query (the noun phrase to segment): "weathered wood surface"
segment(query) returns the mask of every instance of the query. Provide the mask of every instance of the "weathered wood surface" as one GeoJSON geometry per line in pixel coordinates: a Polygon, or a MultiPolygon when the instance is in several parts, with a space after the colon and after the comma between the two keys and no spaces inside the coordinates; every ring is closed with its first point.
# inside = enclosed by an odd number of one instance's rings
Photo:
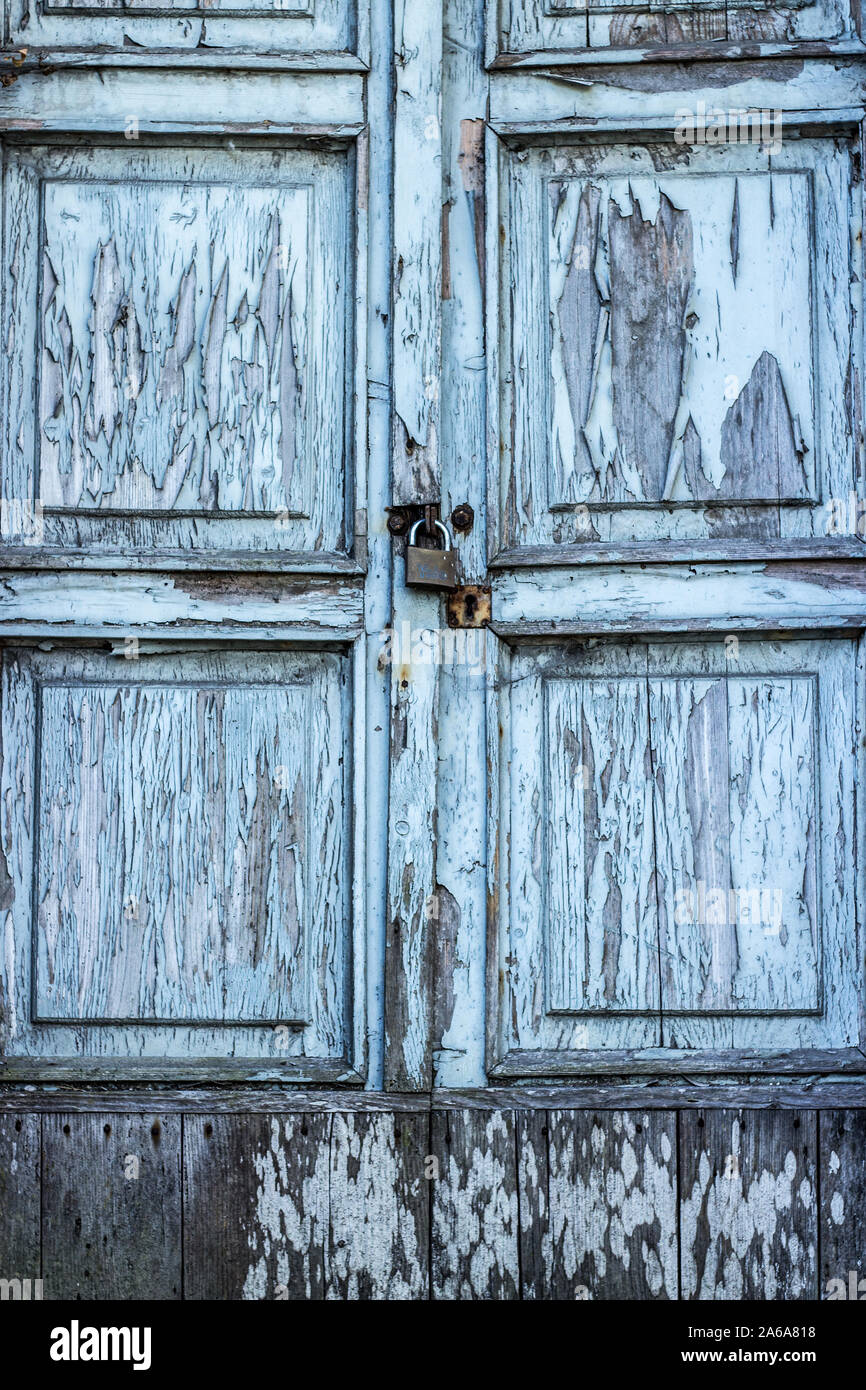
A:
{"type": "Polygon", "coordinates": [[[677,1298],[676,1115],[662,1112],[595,1115],[591,1112],[552,1110],[524,1117],[519,1150],[523,1296],[534,1299],[573,1300],[677,1298]]]}
{"type": "Polygon", "coordinates": [[[23,649],[4,655],[4,774],[12,818],[2,826],[11,882],[6,906],[10,928],[4,975],[4,1065],[34,1057],[144,1062],[236,1059],[329,1061],[344,1072],[357,1040],[347,1028],[352,935],[347,880],[350,810],[348,733],[352,664],[335,652],[270,653],[144,650],[108,656],[85,649],[61,653],[23,649]],[[38,950],[31,952],[31,901],[35,902],[38,950]],[[33,842],[28,834],[26,803],[37,807],[33,842]],[[23,759],[16,771],[10,753],[17,744],[23,759]]]}
{"type": "Polygon", "coordinates": [[[749,5],[745,0],[720,5],[719,0],[697,0],[693,3],[647,4],[643,10],[631,0],[548,0],[487,0],[488,24],[488,58],[506,68],[519,61],[548,64],[609,57],[607,50],[638,49],[643,62],[663,54],[673,56],[679,46],[688,46],[690,54],[709,44],[710,50],[726,40],[753,44],[777,40],[787,43],[811,39],[832,40],[856,33],[858,13],[844,0],[806,0],[806,4],[777,4],[770,8],[749,5]]]}
{"type": "Polygon", "coordinates": [[[174,1300],[181,1297],[181,1117],[150,1113],[126,1116],[55,1114],[43,1118],[42,1160],[43,1164],[41,1257],[46,1299],[174,1300]]]}
{"type": "Polygon", "coordinates": [[[790,1111],[783,1115],[746,1111],[684,1115],[680,1129],[680,1229],[683,1298],[713,1300],[816,1299],[819,1267],[818,1124],[814,1113],[790,1111]]]}
{"type": "Polygon", "coordinates": [[[42,1117],[37,1114],[19,1114],[8,1112],[0,1115],[0,1222],[2,1226],[2,1253],[0,1277],[30,1279],[41,1277],[41,1235],[40,1226],[42,1155],[42,1117]]]}
{"type": "Polygon", "coordinates": [[[836,1052],[859,1047],[862,969],[855,952],[856,841],[854,768],[856,647],[851,639],[743,641],[516,643],[503,661],[493,709],[504,767],[488,858],[497,868],[498,913],[492,925],[498,990],[491,995],[498,1074],[519,1075],[535,1052],[534,1074],[579,1073],[601,1053],[657,1050],[658,1061],[700,1067],[695,1051],[733,1060],[745,1050],[815,1049],[836,1052]]]}
{"type": "Polygon", "coordinates": [[[290,1116],[198,1116],[185,1122],[185,1297],[199,1299],[415,1299],[426,1295],[429,1233],[428,1190],[422,1171],[427,1143],[427,1117],[408,1114],[301,1114],[290,1116]]]}
{"type": "Polygon", "coordinates": [[[362,66],[358,59],[367,56],[369,40],[369,0],[316,0],[315,4],[278,5],[271,0],[222,0],[218,3],[202,3],[198,0],[148,0],[131,8],[121,0],[96,0],[86,7],[73,0],[64,0],[36,13],[24,0],[13,0],[9,13],[12,42],[42,48],[100,49],[100,62],[106,53],[146,48],[151,62],[163,53],[176,61],[198,56],[202,49],[233,50],[245,53],[280,54],[289,58],[289,66],[309,67],[362,66]]]}
{"type": "Polygon", "coordinates": [[[395,95],[393,137],[393,399],[393,502],[398,505],[439,502],[441,486],[440,447],[441,306],[442,274],[442,131],[441,76],[443,35],[441,9],[404,0],[396,0],[394,7],[394,37],[395,95]]]}
{"type": "Polygon", "coordinates": [[[473,1299],[496,1300],[517,1298],[520,1279],[517,1176],[515,1165],[516,1118],[510,1112],[433,1111],[430,1148],[436,1167],[432,1181],[432,1297],[443,1301],[473,1299]]]}
{"type": "Polygon", "coordinates": [[[260,1113],[54,1112],[4,1115],[0,1138],[0,1277],[45,1278],[44,1298],[100,1299],[399,1300],[813,1299],[841,1295],[830,1281],[864,1277],[859,1237],[866,1215],[862,1171],[863,1109],[677,1109],[561,1107],[550,1090],[527,1109],[515,1091],[455,1099],[430,1113],[296,1109],[260,1113]]]}
{"type": "Polygon", "coordinates": [[[860,1112],[841,1109],[822,1114],[819,1121],[820,1231],[820,1280],[821,1298],[852,1298],[852,1276],[858,1302],[866,1293],[866,1256],[863,1237],[866,1200],[866,1117],[860,1112]]]}
{"type": "Polygon", "coordinates": [[[495,357],[489,402],[499,426],[492,434],[491,495],[500,501],[497,546],[513,549],[692,539],[831,536],[844,527],[824,499],[847,498],[856,485],[853,401],[845,365],[858,348],[851,336],[852,315],[839,307],[849,280],[849,188],[856,143],[830,139],[782,141],[781,118],[765,112],[764,144],[745,145],[737,133],[722,150],[695,141],[643,147],[531,146],[512,138],[493,143],[493,188],[506,237],[493,250],[500,293],[489,302],[488,338],[498,335],[502,353],[497,390],[495,357]]]}
{"type": "Polygon", "coordinates": [[[353,260],[364,233],[363,209],[352,150],[136,150],[132,140],[128,149],[77,153],[40,145],[18,150],[7,183],[6,245],[17,287],[6,306],[7,328],[17,345],[9,386],[12,400],[23,396],[35,368],[40,386],[35,416],[17,414],[5,437],[5,466],[10,496],[42,498],[44,537],[52,545],[110,550],[143,547],[347,551],[346,447],[353,434],[346,412],[353,316],[353,260]],[[42,262],[22,250],[35,237],[42,246],[42,262]],[[211,249],[207,265],[195,254],[204,239],[211,249]]]}

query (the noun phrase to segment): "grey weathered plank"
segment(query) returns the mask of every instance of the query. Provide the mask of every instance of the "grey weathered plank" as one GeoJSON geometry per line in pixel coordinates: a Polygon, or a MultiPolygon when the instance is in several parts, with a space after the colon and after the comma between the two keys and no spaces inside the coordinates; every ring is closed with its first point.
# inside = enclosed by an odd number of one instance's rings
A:
{"type": "Polygon", "coordinates": [[[163,1116],[150,1111],[136,1115],[58,1113],[43,1117],[42,1236],[43,1271],[46,1299],[174,1300],[181,1298],[181,1122],[179,1116],[163,1116]]]}
{"type": "Polygon", "coordinates": [[[516,1135],[515,1116],[507,1111],[466,1111],[441,1113],[434,1109],[431,1119],[431,1154],[438,1168],[432,1179],[432,1298],[443,1300],[511,1300],[519,1298],[518,1206],[515,1152],[516,1135]]]}
{"type": "Polygon", "coordinates": [[[681,1266],[683,1298],[713,1300],[816,1299],[818,1278],[817,1121],[814,1112],[732,1110],[684,1114],[680,1121],[681,1266]]]}
{"type": "Polygon", "coordinates": [[[412,1114],[386,1115],[337,1114],[333,1117],[330,1141],[330,1230],[327,1298],[331,1299],[407,1301],[427,1298],[429,1288],[429,1194],[423,1166],[430,1138],[427,1117],[412,1114]]]}
{"type": "Polygon", "coordinates": [[[506,1081],[519,1078],[529,1080],[549,1076],[636,1077],[655,1073],[668,1078],[680,1076],[695,1077],[722,1076],[760,1077],[802,1075],[822,1076],[866,1074],[866,1057],[859,1047],[825,1049],[816,1048],[766,1049],[744,1048],[702,1048],[686,1049],[658,1048],[633,1050],[617,1048],[585,1050],[569,1055],[556,1049],[516,1049],[488,1069],[489,1077],[506,1081]]]}
{"type": "MultiPolygon", "coordinates": [[[[722,1081],[703,1084],[691,1079],[679,1085],[661,1083],[648,1086],[635,1082],[606,1086],[590,1083],[579,1085],[521,1086],[436,1091],[434,1103],[438,1110],[475,1108],[490,1110],[510,1109],[519,1112],[521,1124],[526,1124],[528,1115],[554,1108],[566,1110],[657,1110],[730,1109],[743,1095],[743,1085],[722,1081]]],[[[846,1108],[866,1110],[866,1084],[841,1081],[769,1084],[750,1077],[747,1091],[750,1108],[774,1110],[797,1109],[829,1110],[846,1108]]]]}
{"type": "Polygon", "coordinates": [[[604,1114],[555,1109],[524,1122],[519,1156],[522,1257],[524,1297],[562,1300],[673,1299],[678,1297],[677,1166],[676,1117],[670,1112],[616,1112],[604,1114]]]}
{"type": "Polygon", "coordinates": [[[429,1199],[423,1169],[427,1140],[427,1115],[340,1112],[257,1115],[197,1115],[184,1120],[184,1246],[185,1296],[196,1299],[297,1300],[407,1300],[427,1297],[429,1249],[429,1199]]]}
{"type": "Polygon", "coordinates": [[[331,1118],[326,1114],[263,1115],[214,1113],[184,1116],[184,1298],[196,1300],[308,1300],[324,1298],[328,1231],[329,1142],[331,1118]]]}
{"type": "Polygon", "coordinates": [[[852,1284],[857,1290],[858,1302],[866,1293],[866,1253],[862,1234],[866,1225],[866,1114],[841,1108],[822,1113],[818,1119],[820,1143],[820,1263],[819,1294],[820,1298],[852,1298],[852,1284]]]}
{"type": "Polygon", "coordinates": [[[0,1113],[0,1277],[28,1279],[40,1278],[41,1270],[40,1191],[41,1177],[41,1118],[38,1113],[0,1113]]]}
{"type": "Polygon", "coordinates": [[[179,1085],[169,1090],[151,1085],[138,1090],[116,1086],[33,1086],[16,1088],[0,1086],[0,1114],[104,1113],[117,1114],[140,1113],[145,1101],[161,1114],[215,1115],[368,1113],[421,1114],[436,1111],[465,1109],[531,1111],[558,1109],[661,1109],[665,1110],[730,1109],[743,1097],[743,1084],[748,1084],[749,1108],[762,1109],[866,1110],[866,1082],[837,1077],[769,1080],[759,1073],[736,1082],[724,1077],[698,1079],[691,1075],[677,1083],[669,1079],[648,1085],[639,1076],[625,1083],[605,1084],[592,1079],[567,1083],[502,1085],[497,1087],[443,1088],[430,1092],[351,1091],[341,1087],[317,1092],[265,1084],[257,1088],[200,1086],[190,1088],[179,1085]]]}

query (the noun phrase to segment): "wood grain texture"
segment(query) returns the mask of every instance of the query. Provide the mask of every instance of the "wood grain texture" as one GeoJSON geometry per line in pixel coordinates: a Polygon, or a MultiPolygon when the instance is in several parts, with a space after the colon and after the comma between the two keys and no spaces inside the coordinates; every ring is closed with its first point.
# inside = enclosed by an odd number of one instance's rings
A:
{"type": "Polygon", "coordinates": [[[731,1107],[743,1088],[718,1087],[729,1108],[684,1109],[688,1093],[621,1086],[608,1092],[604,1110],[588,1103],[604,1099],[597,1090],[556,1087],[446,1093],[425,1102],[432,1112],[337,1112],[333,1107],[262,1111],[248,1093],[245,1111],[201,1108],[187,1092],[185,1110],[136,1112],[104,1095],[102,1111],[13,1112],[4,1108],[0,1125],[0,1187],[15,1200],[0,1207],[0,1277],[44,1278],[48,1299],[377,1300],[574,1300],[676,1298],[682,1263],[682,1298],[764,1300],[851,1298],[863,1274],[858,1232],[863,1220],[863,1099],[837,1084],[835,1101],[814,1097],[775,1087],[782,1109],[731,1107]]]}
{"type": "Polygon", "coordinates": [[[852,1282],[859,1302],[866,1293],[866,1257],[863,1248],[863,1210],[866,1203],[866,1172],[863,1167],[866,1150],[866,1124],[860,1112],[840,1109],[819,1115],[820,1161],[820,1247],[819,1298],[852,1298],[852,1282]]]}
{"type": "Polygon", "coordinates": [[[7,760],[5,775],[23,791],[34,775],[35,844],[26,832],[16,843],[9,960],[16,962],[17,983],[7,980],[6,1054],[139,1062],[175,1059],[346,1059],[356,1046],[348,1015],[352,953],[348,886],[350,663],[337,653],[154,650],[105,656],[83,647],[59,653],[23,651],[7,666],[6,751],[14,747],[13,724],[21,717],[22,763],[17,774],[7,760]],[[36,921],[31,952],[31,892],[36,921]]]}
{"type": "Polygon", "coordinates": [[[181,1124],[179,1116],[162,1116],[150,1113],[129,1116],[54,1114],[43,1120],[42,1256],[46,1299],[178,1300],[181,1295],[181,1124]]]}
{"type": "Polygon", "coordinates": [[[6,436],[6,472],[12,496],[40,498],[48,514],[48,542],[65,539],[53,512],[69,512],[100,549],[146,533],[139,525],[143,514],[160,543],[175,547],[197,544],[345,551],[349,542],[346,520],[346,455],[351,460],[352,422],[347,413],[348,360],[353,314],[353,219],[349,213],[354,161],[347,150],[135,151],[132,141],[126,150],[101,147],[87,157],[42,146],[18,151],[7,189],[8,242],[17,272],[7,314],[18,345],[14,393],[36,379],[36,419],[6,436]],[[41,256],[23,257],[22,246],[35,236],[41,256]]]}
{"type": "Polygon", "coordinates": [[[570,63],[584,56],[587,48],[615,51],[639,48],[649,60],[658,53],[675,55],[680,48],[693,52],[727,39],[739,42],[760,42],[774,39],[789,42],[812,38],[831,39],[855,32],[855,18],[846,0],[816,0],[770,8],[751,6],[744,0],[720,5],[718,0],[648,5],[643,10],[629,0],[528,0],[487,0],[489,33],[488,60],[498,57],[504,66],[510,66],[515,60],[570,63]]]}
{"type": "Polygon", "coordinates": [[[680,1124],[681,1257],[683,1299],[800,1299],[816,1299],[818,1278],[817,1125],[814,1114],[791,1112],[775,1115],[747,1110],[685,1114],[680,1124]]]}
{"type": "Polygon", "coordinates": [[[543,811],[546,840],[546,930],[548,946],[548,1008],[555,1012],[655,1012],[659,1005],[656,885],[653,862],[653,825],[646,773],[649,759],[649,720],[646,682],[627,678],[607,681],[602,677],[590,681],[546,680],[544,719],[547,765],[547,799],[543,811]]]}
{"type": "Polygon", "coordinates": [[[520,1172],[523,1297],[533,1299],[576,1300],[677,1298],[677,1248],[676,1127],[673,1115],[616,1112],[600,1116],[587,1112],[552,1110],[525,1120],[519,1154],[520,1172]]]}
{"type": "Polygon", "coordinates": [[[435,889],[436,813],[440,666],[429,659],[436,634],[439,597],[408,589],[394,597],[392,631],[412,633],[408,651],[403,648],[390,666],[391,714],[388,844],[388,912],[385,947],[385,1090],[427,1090],[433,1083],[434,1018],[436,1012],[435,955],[440,899],[435,889]]]}
{"type": "Polygon", "coordinates": [[[763,143],[745,144],[739,124],[723,148],[704,143],[690,105],[679,110],[678,143],[633,147],[527,144],[512,136],[493,143],[497,167],[494,190],[504,237],[489,249],[498,267],[498,296],[488,312],[488,339],[498,343],[502,362],[493,357],[490,406],[500,427],[491,433],[491,487],[501,513],[493,544],[518,553],[523,546],[585,547],[658,541],[828,537],[830,514],[820,497],[847,496],[855,481],[855,459],[850,444],[853,399],[842,363],[857,348],[836,293],[847,277],[849,200],[844,173],[854,147],[833,139],[785,142],[782,116],[771,112],[747,118],[769,120],[763,143]]]}
{"type": "Polygon", "coordinates": [[[315,60],[332,64],[367,52],[369,37],[369,0],[353,0],[349,4],[336,0],[302,0],[284,8],[270,0],[228,0],[163,0],[127,5],[121,0],[59,0],[36,13],[24,0],[14,0],[9,17],[14,44],[76,48],[96,48],[110,52],[134,47],[146,48],[151,61],[165,51],[174,55],[204,48],[289,55],[300,67],[315,66],[315,60]]]}
{"type": "Polygon", "coordinates": [[[434,1109],[431,1122],[431,1154],[440,1168],[432,1183],[432,1297],[437,1300],[513,1300],[519,1297],[518,1214],[515,1117],[509,1112],[460,1111],[443,1114],[434,1109]]]}
{"type": "Polygon", "coordinates": [[[439,502],[441,483],[440,450],[442,154],[441,76],[443,41],[441,9],[397,0],[394,12],[394,47],[396,75],[393,139],[393,188],[394,214],[392,332],[393,350],[393,501],[395,505],[439,502]]]}
{"type": "Polygon", "coordinates": [[[290,1118],[253,1114],[234,1116],[217,1113],[184,1117],[184,1296],[188,1299],[320,1299],[324,1296],[328,1221],[328,1145],[331,1122],[328,1115],[295,1114],[290,1118]]]}
{"type": "Polygon", "coordinates": [[[503,770],[491,774],[495,797],[490,862],[494,865],[492,945],[498,980],[491,982],[491,1066],[498,1077],[580,1071],[629,1059],[702,1069],[714,1048],[745,1070],[749,1053],[782,1056],[781,1049],[826,1049],[825,1063],[858,1045],[861,968],[853,948],[856,863],[853,842],[854,643],[847,638],[750,640],[518,642],[502,660],[492,707],[503,770]]]}
{"type": "Polygon", "coordinates": [[[429,1240],[428,1192],[422,1169],[427,1142],[427,1117],[404,1114],[299,1114],[290,1116],[198,1116],[185,1122],[185,1297],[260,1300],[407,1300],[426,1296],[429,1240]]]}
{"type": "MultiPolygon", "coordinates": [[[[443,55],[443,216],[446,220],[450,295],[442,300],[442,397],[441,431],[442,515],[449,517],[457,505],[469,503],[475,513],[472,529],[456,535],[463,581],[486,583],[485,414],[486,371],[483,300],[487,285],[486,248],[485,139],[488,80],[479,63],[483,26],[483,0],[457,0],[446,7],[443,55]]],[[[483,629],[455,632],[463,644],[440,668],[436,876],[440,931],[435,934],[434,990],[442,1002],[433,1042],[436,1087],[474,1085],[484,1081],[484,1019],[477,1002],[483,997],[486,920],[485,807],[485,678],[489,642],[483,629]]]]}
{"type": "Polygon", "coordinates": [[[6,1112],[0,1114],[0,1277],[32,1280],[41,1277],[41,1240],[40,1217],[41,1195],[41,1117],[36,1114],[18,1114],[6,1112]]]}

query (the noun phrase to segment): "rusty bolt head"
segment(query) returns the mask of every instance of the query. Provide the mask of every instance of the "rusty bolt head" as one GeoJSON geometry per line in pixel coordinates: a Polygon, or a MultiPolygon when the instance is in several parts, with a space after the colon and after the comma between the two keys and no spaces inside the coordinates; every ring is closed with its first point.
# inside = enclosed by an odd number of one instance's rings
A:
{"type": "Polygon", "coordinates": [[[472,527],[474,520],[474,509],[467,503],[463,503],[454,508],[451,515],[451,522],[455,530],[459,532],[469,531],[472,527]]]}
{"type": "Polygon", "coordinates": [[[396,511],[389,514],[387,522],[388,531],[393,535],[401,535],[405,533],[408,528],[409,520],[405,512],[400,511],[396,511]]]}

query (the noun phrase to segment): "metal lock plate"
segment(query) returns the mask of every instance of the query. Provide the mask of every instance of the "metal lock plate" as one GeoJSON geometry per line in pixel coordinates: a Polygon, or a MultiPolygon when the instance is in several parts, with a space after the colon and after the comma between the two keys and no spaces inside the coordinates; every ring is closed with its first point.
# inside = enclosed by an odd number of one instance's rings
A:
{"type": "Polygon", "coordinates": [[[419,519],[411,528],[406,553],[406,582],[408,586],[444,590],[455,590],[458,584],[457,567],[457,551],[453,548],[447,527],[439,519],[434,522],[436,528],[444,538],[445,549],[426,549],[414,544],[415,538],[424,521],[419,519]]]}

